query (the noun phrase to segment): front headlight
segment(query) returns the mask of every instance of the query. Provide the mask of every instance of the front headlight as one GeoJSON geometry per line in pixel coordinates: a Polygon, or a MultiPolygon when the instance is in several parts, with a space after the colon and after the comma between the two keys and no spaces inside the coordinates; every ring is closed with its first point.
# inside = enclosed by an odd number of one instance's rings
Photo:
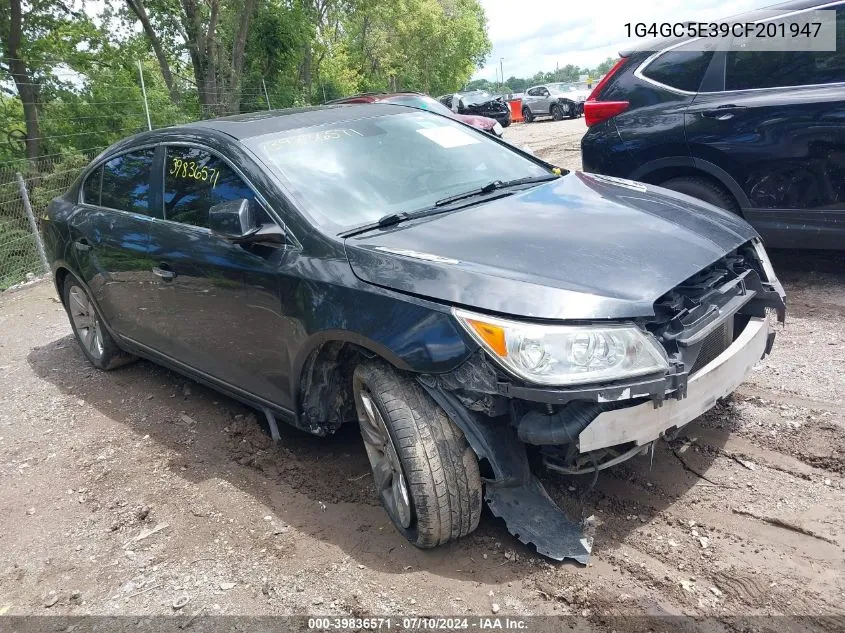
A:
{"type": "Polygon", "coordinates": [[[635,326],[623,325],[568,326],[558,325],[541,325],[491,317],[453,308],[453,314],[470,335],[507,371],[531,383],[560,386],[605,382],[664,372],[669,368],[664,352],[653,338],[635,326]]]}

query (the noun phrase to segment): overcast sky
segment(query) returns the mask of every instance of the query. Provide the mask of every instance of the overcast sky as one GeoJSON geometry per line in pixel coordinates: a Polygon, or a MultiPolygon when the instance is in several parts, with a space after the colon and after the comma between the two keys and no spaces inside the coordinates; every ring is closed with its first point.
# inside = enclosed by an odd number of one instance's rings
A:
{"type": "Polygon", "coordinates": [[[687,20],[717,20],[753,9],[775,4],[777,0],[519,0],[480,0],[486,12],[492,49],[486,66],[473,77],[495,80],[500,58],[504,58],[503,64],[504,76],[529,77],[539,70],[552,71],[558,62],[561,67],[569,63],[584,67],[594,67],[609,56],[616,57],[620,49],[635,41],[627,39],[624,24],[628,22],[675,22],[687,20]]]}

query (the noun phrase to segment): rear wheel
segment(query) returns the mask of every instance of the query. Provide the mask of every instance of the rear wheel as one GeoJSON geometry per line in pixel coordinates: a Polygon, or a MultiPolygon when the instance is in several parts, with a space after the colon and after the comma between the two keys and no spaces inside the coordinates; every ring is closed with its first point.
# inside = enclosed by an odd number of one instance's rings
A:
{"type": "Polygon", "coordinates": [[[357,366],[353,376],[354,397],[361,430],[379,498],[397,529],[414,545],[421,548],[431,548],[468,534],[478,526],[482,503],[482,490],[477,459],[462,433],[420,386],[383,362],[373,361],[357,366]]]}
{"type": "Polygon", "coordinates": [[[721,208],[736,213],[740,212],[738,206],[732,195],[720,185],[708,179],[694,176],[685,176],[671,179],[660,184],[660,186],[681,193],[691,196],[721,208]]]}
{"type": "Polygon", "coordinates": [[[69,317],[74,334],[84,354],[95,367],[104,370],[110,370],[133,361],[135,357],[126,353],[119,348],[103,324],[86,289],[72,275],[68,275],[64,282],[63,293],[64,305],[69,317]]]}
{"type": "Polygon", "coordinates": [[[532,123],[534,120],[534,115],[533,115],[528,107],[524,107],[522,111],[523,118],[526,124],[527,123],[532,123]]]}

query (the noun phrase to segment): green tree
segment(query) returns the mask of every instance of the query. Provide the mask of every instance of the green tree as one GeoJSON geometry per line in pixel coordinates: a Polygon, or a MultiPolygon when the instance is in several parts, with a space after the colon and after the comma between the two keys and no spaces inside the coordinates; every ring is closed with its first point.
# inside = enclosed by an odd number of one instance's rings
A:
{"type": "Polygon", "coordinates": [[[609,57],[597,66],[594,71],[594,76],[597,77],[603,76],[605,74],[615,65],[618,60],[618,58],[609,57]]]}
{"type": "Polygon", "coordinates": [[[0,67],[11,76],[21,103],[25,126],[25,155],[32,160],[40,154],[42,133],[39,121],[39,111],[42,105],[45,84],[53,79],[51,71],[64,62],[70,64],[90,53],[96,52],[100,39],[100,34],[87,16],[50,0],[32,0],[24,5],[21,0],[0,0],[0,50],[3,54],[0,67]]]}

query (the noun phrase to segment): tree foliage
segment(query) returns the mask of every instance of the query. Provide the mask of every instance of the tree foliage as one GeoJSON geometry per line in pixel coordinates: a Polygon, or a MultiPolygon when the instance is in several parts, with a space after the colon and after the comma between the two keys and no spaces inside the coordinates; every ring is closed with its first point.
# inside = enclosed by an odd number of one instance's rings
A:
{"type": "Polygon", "coordinates": [[[364,90],[417,90],[436,93],[459,89],[483,63],[490,50],[485,16],[478,0],[105,0],[99,14],[77,11],[57,0],[0,0],[0,118],[4,122],[0,148],[0,161],[26,156],[30,159],[75,150],[88,153],[147,126],[139,75],[143,72],[152,125],[157,127],[199,118],[262,109],[317,103],[364,90]]]}

